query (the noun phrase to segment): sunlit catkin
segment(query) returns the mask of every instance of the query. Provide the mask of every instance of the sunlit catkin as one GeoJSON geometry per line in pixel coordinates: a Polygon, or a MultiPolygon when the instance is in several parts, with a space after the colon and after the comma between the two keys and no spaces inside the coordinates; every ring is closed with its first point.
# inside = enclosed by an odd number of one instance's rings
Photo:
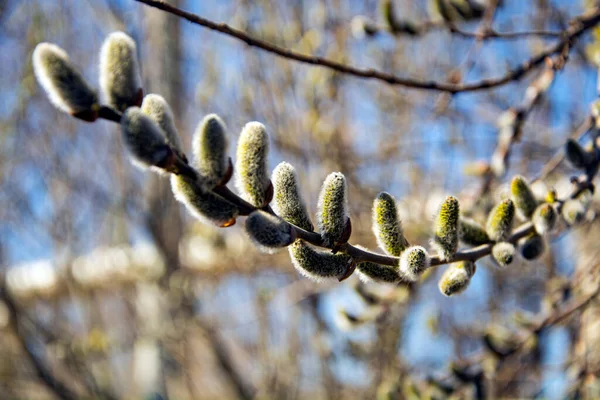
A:
{"type": "Polygon", "coordinates": [[[422,246],[412,246],[405,250],[400,257],[400,263],[399,265],[401,274],[411,281],[416,281],[419,277],[430,265],[430,257],[427,251],[422,246]]]}
{"type": "Polygon", "coordinates": [[[452,196],[448,196],[440,206],[438,213],[435,219],[434,232],[434,237],[432,241],[432,245],[442,260],[449,260],[456,253],[458,246],[459,216],[460,212],[458,200],[452,196]]]}
{"type": "Polygon", "coordinates": [[[166,100],[161,96],[157,94],[149,94],[144,97],[141,107],[142,112],[150,117],[163,131],[171,147],[181,152],[182,150],[181,144],[178,132],[176,128],[172,111],[166,100]]]}
{"type": "Polygon", "coordinates": [[[465,218],[459,218],[459,238],[464,244],[472,246],[478,246],[484,244],[489,243],[490,239],[484,227],[473,219],[465,218]]]}
{"type": "Polygon", "coordinates": [[[545,235],[553,230],[555,225],[558,218],[556,211],[552,205],[547,203],[541,205],[536,208],[533,214],[532,219],[533,224],[535,229],[537,233],[541,235],[545,235]]]}
{"type": "Polygon", "coordinates": [[[123,115],[121,122],[122,133],[125,144],[131,154],[133,163],[142,168],[152,168],[160,172],[174,155],[160,127],[137,107],[130,107],[123,115]]]}
{"type": "Polygon", "coordinates": [[[245,225],[246,231],[250,238],[259,248],[263,252],[271,253],[280,248],[285,247],[293,243],[296,238],[295,233],[291,225],[286,222],[281,218],[270,214],[262,210],[258,210],[251,213],[246,220],[245,225]]]}
{"type": "Polygon", "coordinates": [[[112,32],[105,40],[102,46],[100,54],[100,86],[106,101],[109,105],[121,112],[132,106],[140,106],[142,99],[142,95],[141,81],[135,41],[129,36],[122,32],[112,32]]]}
{"type": "Polygon", "coordinates": [[[308,213],[304,202],[301,197],[299,188],[298,181],[294,167],[286,162],[281,162],[274,170],[272,176],[272,180],[274,188],[274,200],[273,207],[276,213],[285,220],[301,228],[310,231],[314,229],[308,213]]]}
{"type": "Polygon", "coordinates": [[[318,250],[307,244],[303,240],[298,240],[288,247],[291,259],[294,266],[300,273],[312,279],[319,280],[330,278],[339,278],[345,275],[348,269],[352,267],[353,261],[351,257],[346,254],[341,253],[333,254],[329,251],[324,251],[318,250]]]}
{"type": "Polygon", "coordinates": [[[476,270],[476,264],[472,261],[462,261],[450,264],[444,272],[438,283],[438,287],[441,293],[447,296],[451,296],[465,290],[468,286],[472,277],[476,270]]]}
{"type": "Polygon", "coordinates": [[[236,184],[243,198],[257,207],[262,207],[267,205],[270,200],[270,196],[269,191],[270,181],[267,170],[267,159],[269,146],[268,137],[265,126],[258,122],[250,122],[245,125],[241,133],[238,141],[236,167],[236,184]]]}
{"type": "Polygon", "coordinates": [[[397,283],[403,280],[400,275],[399,268],[398,266],[394,267],[386,265],[383,265],[371,262],[363,262],[358,264],[357,263],[356,271],[361,280],[367,282],[371,281],[375,282],[392,283],[397,283]]]}
{"type": "Polygon", "coordinates": [[[225,227],[235,224],[238,213],[238,208],[233,204],[211,191],[204,189],[204,187],[182,176],[174,175],[170,177],[172,190],[176,199],[185,205],[189,212],[198,219],[204,222],[208,222],[218,226],[225,227]]]}
{"type": "Polygon", "coordinates": [[[508,242],[497,242],[492,248],[492,256],[497,263],[501,266],[506,266],[512,263],[515,253],[515,249],[514,245],[508,242]]]}
{"type": "Polygon", "coordinates": [[[409,245],[408,241],[404,238],[402,227],[397,208],[395,199],[388,193],[383,192],[378,195],[374,201],[372,212],[372,227],[378,243],[381,248],[389,255],[398,257],[409,245]]]}
{"type": "Polygon", "coordinates": [[[193,141],[193,147],[194,161],[199,172],[205,179],[209,185],[214,186],[222,182],[228,172],[229,166],[229,159],[227,155],[228,145],[228,141],[225,124],[216,114],[210,114],[205,117],[198,126],[194,134],[193,141]]]}
{"type": "Polygon", "coordinates": [[[507,239],[511,232],[513,224],[515,212],[514,202],[507,198],[495,206],[489,214],[486,226],[486,231],[491,240],[499,242],[507,239]]]}
{"type": "Polygon", "coordinates": [[[348,206],[346,180],[342,173],[337,172],[329,174],[323,183],[318,202],[318,210],[317,217],[318,227],[322,237],[325,246],[330,247],[342,242],[348,238],[344,238],[348,222],[348,206]]]}
{"type": "Polygon", "coordinates": [[[537,201],[529,185],[522,176],[515,176],[511,182],[510,190],[511,192],[511,198],[519,215],[524,219],[530,218],[537,206],[537,201]]]}
{"type": "Polygon", "coordinates": [[[33,53],[33,67],[36,78],[47,94],[53,105],[62,111],[71,115],[90,122],[97,118],[98,100],[96,92],[90,87],[81,74],[71,62],[66,52],[56,45],[49,43],[39,43],[33,53]]]}

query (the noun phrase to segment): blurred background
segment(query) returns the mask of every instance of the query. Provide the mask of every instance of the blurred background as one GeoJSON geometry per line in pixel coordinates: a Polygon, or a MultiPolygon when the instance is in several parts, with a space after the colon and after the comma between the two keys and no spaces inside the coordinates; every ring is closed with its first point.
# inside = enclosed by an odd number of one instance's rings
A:
{"type": "MultiPolygon", "coordinates": [[[[547,163],[560,152],[567,138],[588,131],[590,105],[596,98],[600,30],[592,30],[573,45],[565,69],[556,73],[549,89],[538,94],[519,128],[507,133],[501,126],[506,112],[526,101],[528,88],[547,68],[542,65],[524,77],[493,89],[453,95],[387,85],[280,58],[131,0],[1,0],[0,11],[0,258],[5,290],[0,307],[0,399],[103,398],[241,399],[433,398],[594,398],[599,395],[600,304],[591,301],[584,312],[539,331],[525,348],[507,358],[494,353],[488,339],[509,343],[528,324],[576,297],[598,273],[600,263],[599,226],[593,208],[580,228],[560,231],[549,239],[546,254],[534,263],[518,260],[503,270],[483,258],[467,291],[449,299],[440,294],[436,284],[445,267],[435,268],[416,285],[399,287],[360,283],[355,275],[344,282],[313,282],[297,274],[285,251],[272,255],[260,254],[245,236],[242,223],[223,230],[197,222],[172,197],[168,179],[139,171],[129,163],[117,126],[104,120],[88,125],[55,110],[33,76],[31,54],[37,42],[54,42],[63,48],[97,88],[100,46],[109,33],[122,29],[137,41],[145,92],[162,94],[173,108],[182,141],[189,150],[192,133],[205,114],[218,113],[229,127],[231,156],[243,124],[255,120],[265,123],[271,136],[270,169],[285,159],[297,168],[309,210],[314,214],[321,182],[332,171],[342,171],[348,179],[353,235],[350,242],[377,249],[371,230],[371,205],[378,192],[387,191],[398,199],[406,235],[411,243],[428,246],[432,217],[446,194],[458,196],[463,210],[481,222],[516,173],[533,179],[542,173],[546,186],[568,194],[570,177],[578,173],[564,161],[549,171],[547,163]]],[[[472,8],[449,22],[427,1],[393,0],[396,17],[418,24],[431,22],[435,27],[419,35],[388,32],[379,1],[329,0],[250,1],[246,0],[169,0],[170,4],[218,22],[224,22],[273,44],[364,68],[373,68],[414,79],[461,83],[500,76],[560,40],[555,36],[594,2],[578,0],[503,0],[488,17],[473,1],[454,1],[472,8]],[[499,32],[545,31],[550,33],[480,39],[451,32],[450,24],[472,33],[486,25],[499,32]],[[365,36],[363,17],[373,21],[379,31],[365,36]]]]}

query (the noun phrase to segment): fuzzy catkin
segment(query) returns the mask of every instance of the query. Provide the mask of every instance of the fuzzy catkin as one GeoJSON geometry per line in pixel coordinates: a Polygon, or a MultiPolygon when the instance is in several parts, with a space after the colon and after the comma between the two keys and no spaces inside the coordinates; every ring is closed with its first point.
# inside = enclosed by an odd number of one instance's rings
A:
{"type": "Polygon", "coordinates": [[[258,122],[250,122],[245,125],[241,133],[238,141],[236,167],[236,184],[243,198],[257,207],[264,207],[268,202],[268,190],[270,182],[267,170],[267,159],[269,146],[268,137],[265,126],[258,122]]]}
{"type": "Polygon", "coordinates": [[[318,227],[325,246],[330,247],[338,243],[343,237],[348,221],[348,206],[346,180],[342,173],[337,172],[329,174],[323,183],[318,202],[318,210],[317,217],[318,227]]]}
{"type": "Polygon", "coordinates": [[[543,253],[545,249],[545,244],[542,236],[536,233],[533,233],[519,240],[520,252],[523,258],[527,260],[533,260],[539,258],[543,253]]]}
{"type": "Polygon", "coordinates": [[[408,279],[406,280],[416,281],[419,277],[430,265],[430,257],[426,249],[420,246],[412,246],[405,250],[400,257],[400,273],[408,279]]]}
{"type": "Polygon", "coordinates": [[[486,231],[491,240],[498,242],[506,240],[510,234],[512,229],[515,212],[514,202],[507,198],[495,206],[489,214],[486,226],[486,231]]]}
{"type": "Polygon", "coordinates": [[[463,292],[468,286],[472,277],[476,271],[476,264],[472,261],[462,261],[453,263],[447,267],[438,283],[438,287],[441,293],[447,296],[451,296],[463,292]]]}
{"type": "Polygon", "coordinates": [[[286,162],[281,162],[274,170],[272,176],[272,180],[274,188],[274,200],[273,207],[276,213],[285,220],[299,227],[308,231],[313,231],[313,225],[311,221],[304,202],[301,197],[296,174],[294,167],[286,162]]]}
{"type": "Polygon", "coordinates": [[[532,219],[533,224],[535,229],[538,234],[543,235],[547,234],[553,230],[555,225],[558,218],[556,211],[552,205],[547,203],[541,205],[536,208],[533,214],[532,219]]]}
{"type": "Polygon", "coordinates": [[[196,130],[193,139],[193,151],[195,164],[199,172],[209,184],[213,186],[221,182],[227,173],[229,165],[227,154],[228,146],[228,142],[225,124],[217,114],[209,114],[201,121],[196,130]]]}
{"type": "Polygon", "coordinates": [[[271,253],[275,250],[289,245],[294,242],[296,237],[292,227],[280,217],[274,216],[262,210],[258,210],[251,213],[247,218],[245,224],[246,231],[250,238],[259,248],[263,252],[271,253]]]}
{"type": "Polygon", "coordinates": [[[458,247],[458,241],[459,221],[460,209],[458,200],[452,196],[448,196],[440,206],[438,213],[435,220],[434,231],[434,237],[432,241],[432,245],[436,250],[439,256],[443,260],[448,260],[452,258],[456,252],[458,247]]]}
{"type": "Polygon", "coordinates": [[[512,263],[515,253],[515,249],[514,245],[508,242],[497,242],[492,248],[492,256],[497,263],[501,266],[506,266],[512,263]]]}
{"type": "Polygon", "coordinates": [[[141,81],[135,41],[129,36],[122,32],[112,32],[105,40],[102,46],[100,54],[100,85],[106,101],[112,107],[122,112],[132,106],[139,106],[142,100],[141,81]]]}
{"type": "Polygon", "coordinates": [[[510,191],[511,189],[511,198],[519,215],[524,219],[527,219],[531,217],[538,204],[532,191],[529,185],[522,176],[515,176],[511,182],[510,191]]]}
{"type": "Polygon", "coordinates": [[[181,152],[182,148],[178,132],[175,125],[172,111],[166,100],[161,96],[157,94],[149,94],[144,97],[141,107],[141,111],[149,117],[162,129],[169,144],[173,148],[181,152]]]}
{"type": "MultiPolygon", "coordinates": [[[[75,67],[70,60],[68,55],[63,49],[56,45],[49,43],[40,43],[36,47],[33,53],[33,67],[36,78],[47,94],[52,104],[60,110],[71,115],[91,110],[98,105],[98,98],[96,92],[90,87],[81,74],[75,67]]],[[[91,121],[96,118],[88,119],[91,121]]]]}
{"type": "Polygon", "coordinates": [[[389,255],[397,257],[410,245],[404,236],[401,223],[399,216],[395,199],[389,193],[383,192],[378,195],[374,201],[372,212],[372,227],[378,243],[381,248],[389,255]]]}
{"type": "Polygon", "coordinates": [[[175,197],[179,202],[183,203],[191,214],[203,222],[208,222],[218,226],[224,227],[234,225],[239,212],[236,206],[220,196],[196,183],[182,176],[174,175],[171,178],[171,186],[175,197]]]}
{"type": "Polygon", "coordinates": [[[137,107],[130,107],[123,115],[121,122],[122,133],[124,141],[132,157],[134,164],[142,168],[151,168],[161,170],[161,166],[172,155],[172,151],[162,131],[156,123],[147,116],[137,107]]]}
{"type": "Polygon", "coordinates": [[[472,246],[478,246],[484,244],[489,243],[490,240],[488,235],[483,226],[474,220],[469,218],[459,218],[459,238],[464,244],[472,246]]]}
{"type": "Polygon", "coordinates": [[[338,278],[344,275],[353,262],[352,258],[349,255],[341,253],[333,254],[329,251],[320,251],[307,244],[303,240],[298,240],[288,247],[291,259],[294,266],[301,274],[315,280],[320,280],[328,278],[338,278]]]}
{"type": "Polygon", "coordinates": [[[370,281],[388,283],[397,283],[403,280],[400,274],[398,266],[394,267],[393,266],[383,265],[371,262],[363,262],[357,264],[356,270],[361,280],[368,282],[370,281]]]}

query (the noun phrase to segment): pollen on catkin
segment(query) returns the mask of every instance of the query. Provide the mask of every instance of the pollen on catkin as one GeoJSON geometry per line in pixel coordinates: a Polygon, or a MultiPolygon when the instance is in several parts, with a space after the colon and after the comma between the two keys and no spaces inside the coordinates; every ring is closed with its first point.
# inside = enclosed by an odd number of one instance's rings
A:
{"type": "Polygon", "coordinates": [[[71,115],[87,112],[90,112],[89,118],[82,118],[91,122],[97,118],[97,111],[93,110],[98,106],[98,100],[96,92],[90,87],[81,74],[75,67],[70,60],[67,53],[63,49],[56,45],[49,43],[40,43],[36,47],[33,53],[33,67],[36,78],[47,94],[52,104],[60,110],[71,115]]]}
{"type": "Polygon", "coordinates": [[[401,282],[403,280],[399,273],[399,266],[392,266],[384,265],[371,262],[363,262],[357,264],[356,270],[359,277],[363,282],[372,282],[395,283],[401,282]]]}
{"type": "Polygon", "coordinates": [[[538,203],[527,181],[521,176],[515,176],[511,182],[510,190],[511,192],[511,198],[513,201],[518,214],[523,219],[527,219],[531,217],[538,203]]]}
{"type": "Polygon", "coordinates": [[[507,199],[495,206],[489,214],[486,226],[486,231],[491,240],[498,242],[507,239],[511,232],[513,224],[515,212],[513,200],[507,199]]]}
{"type": "Polygon", "coordinates": [[[419,277],[430,265],[430,257],[426,249],[420,246],[412,246],[405,250],[400,257],[400,264],[399,264],[401,276],[405,276],[407,280],[416,281],[419,277]]]}
{"type": "Polygon", "coordinates": [[[176,175],[171,175],[171,186],[175,197],[179,202],[183,203],[192,215],[202,221],[223,227],[234,225],[239,212],[237,207],[222,197],[198,184],[182,176],[176,175]]]}
{"type": "Polygon", "coordinates": [[[458,200],[452,196],[448,196],[440,206],[438,213],[435,219],[434,232],[434,236],[431,243],[438,255],[442,260],[447,260],[452,258],[456,252],[458,247],[458,241],[459,221],[460,209],[458,200]]]}
{"type": "Polygon", "coordinates": [[[274,170],[271,178],[274,186],[274,199],[273,208],[278,215],[288,222],[308,231],[313,231],[313,225],[311,221],[304,202],[301,197],[297,178],[295,170],[293,166],[286,162],[281,162],[274,170]]]}
{"type": "Polygon", "coordinates": [[[270,214],[261,210],[256,210],[247,217],[245,224],[246,231],[250,238],[262,252],[271,253],[280,248],[288,246],[295,241],[296,237],[295,232],[290,224],[289,224],[281,218],[270,214]]]}
{"type": "Polygon", "coordinates": [[[267,159],[269,146],[268,137],[265,126],[258,122],[249,122],[244,127],[239,137],[237,149],[236,172],[236,184],[243,198],[257,207],[262,207],[267,205],[269,201],[268,192],[270,182],[267,170],[267,159]]]}
{"type": "Polygon", "coordinates": [[[298,240],[288,247],[291,259],[294,266],[302,275],[318,281],[329,278],[338,278],[344,275],[348,269],[352,266],[353,260],[349,255],[342,253],[333,254],[329,251],[324,251],[318,250],[301,240],[298,240]]]}
{"type": "Polygon", "coordinates": [[[378,194],[374,202],[372,212],[372,227],[378,243],[381,248],[389,255],[399,257],[402,252],[409,246],[408,240],[404,237],[401,223],[395,199],[389,193],[383,192],[378,194]]]}
{"type": "Polygon", "coordinates": [[[555,225],[558,218],[556,211],[551,204],[546,203],[537,207],[534,212],[532,217],[532,221],[535,229],[538,234],[543,235],[547,234],[553,230],[555,225]]]}
{"type": "Polygon", "coordinates": [[[535,232],[519,240],[520,252],[524,259],[528,260],[532,260],[536,259],[542,255],[545,249],[545,244],[542,236],[535,232]]]}
{"type": "Polygon", "coordinates": [[[224,179],[229,167],[229,159],[227,155],[228,146],[228,142],[225,124],[217,114],[208,114],[201,122],[198,126],[194,134],[193,141],[193,151],[195,164],[200,174],[206,179],[208,184],[212,186],[216,185],[224,179]]]}
{"type": "Polygon", "coordinates": [[[142,168],[151,168],[160,172],[164,165],[173,154],[160,127],[137,107],[130,107],[123,115],[121,122],[122,133],[124,141],[132,157],[132,160],[135,165],[142,168]]]}
{"type": "Polygon", "coordinates": [[[484,244],[491,242],[490,241],[489,237],[484,227],[480,224],[474,220],[469,218],[459,218],[459,238],[464,244],[472,246],[478,246],[484,244]]]}
{"type": "Polygon", "coordinates": [[[100,54],[100,86],[107,103],[114,108],[122,112],[132,106],[140,106],[142,99],[142,94],[141,81],[135,41],[129,36],[122,32],[112,32],[105,40],[102,46],[100,54]]]}
{"type": "Polygon", "coordinates": [[[143,99],[141,107],[141,111],[149,117],[162,129],[169,144],[173,148],[181,152],[182,148],[178,132],[176,128],[172,111],[166,100],[161,96],[157,94],[148,94],[143,99]]]}
{"type": "Polygon", "coordinates": [[[461,261],[450,264],[441,277],[438,283],[438,287],[441,293],[446,296],[451,296],[465,290],[468,286],[472,277],[475,273],[476,269],[476,264],[472,261],[461,261]]]}
{"type": "Polygon", "coordinates": [[[340,242],[343,238],[348,221],[348,211],[347,190],[345,177],[342,173],[336,172],[328,175],[323,184],[319,197],[318,204],[317,223],[325,246],[330,247],[340,242]]]}
{"type": "Polygon", "coordinates": [[[505,266],[509,265],[513,261],[515,253],[515,249],[514,245],[508,242],[497,242],[492,248],[492,256],[497,263],[501,266],[505,266]]]}

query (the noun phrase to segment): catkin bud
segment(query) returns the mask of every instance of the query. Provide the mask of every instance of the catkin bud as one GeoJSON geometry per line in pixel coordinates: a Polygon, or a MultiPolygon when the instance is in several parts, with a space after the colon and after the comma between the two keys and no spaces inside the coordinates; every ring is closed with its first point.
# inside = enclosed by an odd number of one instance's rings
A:
{"type": "Polygon", "coordinates": [[[327,278],[340,278],[347,274],[348,270],[352,268],[353,264],[353,260],[349,255],[341,253],[333,254],[329,252],[320,251],[315,249],[301,240],[298,240],[288,247],[291,259],[294,266],[300,273],[310,278],[318,281],[327,278]]]}
{"type": "Polygon", "coordinates": [[[472,261],[462,261],[453,263],[446,269],[438,283],[439,291],[446,296],[451,296],[465,290],[468,286],[472,277],[476,270],[476,264],[472,261]]]}
{"type": "Polygon", "coordinates": [[[246,220],[245,225],[246,231],[253,242],[264,252],[271,253],[276,249],[288,246],[295,241],[296,237],[295,232],[290,224],[278,217],[261,210],[258,210],[251,213],[246,220]]]}
{"type": "Polygon", "coordinates": [[[381,248],[389,255],[399,257],[402,252],[410,245],[404,236],[401,223],[398,213],[395,199],[389,193],[383,192],[376,197],[373,205],[372,214],[372,227],[378,243],[381,248]]]}
{"type": "Polygon", "coordinates": [[[400,257],[400,273],[404,275],[409,281],[416,281],[419,277],[430,265],[430,258],[425,248],[418,246],[412,246],[405,250],[400,257]]]}
{"type": "Polygon", "coordinates": [[[584,169],[592,162],[593,158],[592,154],[588,152],[576,141],[572,139],[568,139],[566,143],[565,149],[566,157],[574,168],[580,169],[584,169]]]}
{"type": "Polygon", "coordinates": [[[432,245],[436,250],[439,257],[443,260],[447,260],[452,258],[456,252],[458,247],[458,230],[460,209],[458,200],[452,196],[448,196],[441,205],[435,220],[435,226],[434,237],[432,241],[432,245]]]}
{"type": "Polygon", "coordinates": [[[158,171],[163,171],[173,157],[173,152],[168,144],[162,131],[157,124],[147,116],[141,112],[140,108],[136,107],[130,107],[123,115],[121,121],[122,133],[124,141],[133,158],[132,160],[135,165],[142,168],[152,168],[158,171]]]}
{"type": "Polygon", "coordinates": [[[122,112],[132,106],[140,106],[143,96],[135,41],[129,36],[122,32],[112,32],[105,40],[102,46],[100,54],[100,84],[103,93],[108,104],[114,108],[122,112]]]}
{"type": "Polygon", "coordinates": [[[233,204],[210,190],[206,190],[195,182],[192,182],[187,178],[174,174],[171,178],[171,184],[172,190],[176,199],[185,205],[189,212],[194,216],[204,222],[209,222],[218,226],[225,227],[235,224],[238,213],[238,208],[233,204]]]}
{"type": "Polygon", "coordinates": [[[523,219],[527,219],[531,217],[537,206],[537,201],[529,185],[522,176],[515,176],[512,181],[510,186],[511,194],[511,198],[513,201],[517,211],[523,219]]]}
{"type": "Polygon", "coordinates": [[[90,87],[81,74],[71,62],[66,52],[58,46],[48,43],[39,43],[33,53],[33,67],[36,78],[47,94],[53,105],[62,111],[78,118],[91,122],[97,118],[98,108],[98,99],[94,90],[90,87]]]}
{"type": "Polygon", "coordinates": [[[570,199],[565,201],[562,207],[561,213],[563,217],[567,224],[571,225],[575,225],[583,221],[587,209],[586,205],[581,200],[577,199],[570,199]]]}
{"type": "Polygon", "coordinates": [[[515,211],[513,200],[507,199],[499,203],[489,214],[486,226],[486,231],[491,240],[499,242],[507,239],[510,234],[512,228],[515,211]]]}
{"type": "Polygon", "coordinates": [[[345,178],[342,173],[337,172],[329,174],[323,183],[318,202],[318,212],[317,217],[318,227],[322,237],[325,246],[330,247],[340,243],[344,243],[347,239],[346,235],[348,223],[348,213],[347,190],[345,178]]]}
{"type": "Polygon", "coordinates": [[[268,137],[265,126],[258,122],[250,122],[245,125],[240,135],[237,148],[236,179],[237,186],[241,193],[243,198],[257,207],[261,207],[265,206],[270,202],[269,193],[270,182],[267,170],[267,158],[269,145],[268,141],[268,137]]]}
{"type": "Polygon", "coordinates": [[[221,183],[228,173],[229,165],[229,160],[227,156],[228,143],[225,124],[216,114],[211,114],[206,116],[198,126],[193,138],[193,152],[195,159],[196,166],[201,175],[207,180],[207,183],[213,186],[221,183]]]}
{"type": "Polygon", "coordinates": [[[301,228],[309,231],[313,231],[313,226],[310,220],[305,204],[300,195],[296,173],[294,167],[286,162],[282,162],[273,170],[272,178],[274,189],[274,211],[285,220],[301,228]]]}
{"type": "Polygon", "coordinates": [[[361,280],[365,282],[374,281],[374,282],[397,283],[402,281],[402,278],[399,274],[399,268],[386,265],[383,265],[371,262],[363,262],[358,264],[357,265],[356,270],[361,280]]]}
{"type": "Polygon", "coordinates": [[[459,238],[464,244],[472,246],[476,246],[484,244],[489,243],[490,240],[485,229],[481,224],[472,219],[466,218],[460,218],[459,223],[459,238]]]}
{"type": "Polygon", "coordinates": [[[506,266],[513,262],[515,253],[515,249],[514,245],[508,242],[500,242],[495,244],[492,248],[492,256],[500,266],[506,266]]]}
{"type": "Polygon", "coordinates": [[[141,107],[141,111],[149,117],[162,129],[169,144],[173,148],[181,152],[182,148],[177,129],[176,128],[172,111],[169,105],[163,97],[157,94],[148,94],[143,99],[141,107]]]}
{"type": "Polygon", "coordinates": [[[544,235],[552,231],[556,223],[557,219],[557,214],[555,209],[551,204],[545,203],[536,208],[533,214],[532,219],[533,224],[537,233],[541,235],[544,235]]]}
{"type": "Polygon", "coordinates": [[[536,259],[543,254],[545,248],[545,244],[543,239],[540,235],[536,233],[532,233],[519,241],[520,248],[520,252],[524,259],[528,260],[532,260],[536,259]]]}

